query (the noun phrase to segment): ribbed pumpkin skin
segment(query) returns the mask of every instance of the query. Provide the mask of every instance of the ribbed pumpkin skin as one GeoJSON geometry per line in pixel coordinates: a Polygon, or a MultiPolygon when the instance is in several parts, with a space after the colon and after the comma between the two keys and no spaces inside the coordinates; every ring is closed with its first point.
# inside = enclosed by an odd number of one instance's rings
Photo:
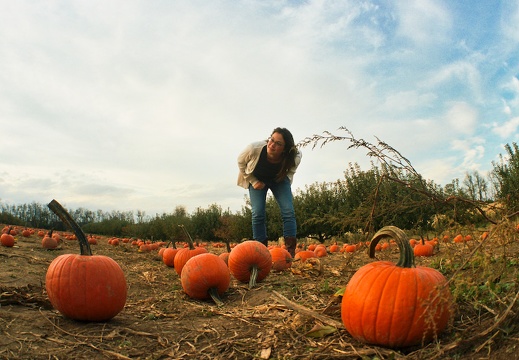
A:
{"type": "Polygon", "coordinates": [[[202,247],[195,247],[191,250],[188,246],[187,248],[183,248],[179,249],[174,258],[174,266],[175,270],[180,277],[181,273],[184,266],[189,259],[197,255],[203,254],[204,253],[208,253],[206,249],[202,247]]]}
{"type": "Polygon", "coordinates": [[[449,322],[452,297],[446,280],[442,274],[433,268],[416,266],[412,248],[405,232],[394,226],[385,226],[374,235],[369,246],[369,256],[373,258],[380,240],[389,237],[395,240],[400,250],[400,257],[398,262],[379,261],[368,264],[360,268],[353,276],[346,287],[341,304],[341,315],[343,323],[350,334],[358,340],[368,343],[393,348],[401,348],[428,342],[446,328],[449,322]]]}
{"type": "Polygon", "coordinates": [[[253,265],[257,265],[258,269],[258,275],[256,281],[260,281],[266,278],[270,272],[272,265],[272,257],[267,247],[258,241],[252,240],[248,240],[236,245],[229,254],[228,262],[228,266],[231,273],[238,281],[245,283],[249,281],[251,277],[252,269],[253,265]]]}
{"type": "Polygon", "coordinates": [[[190,258],[185,264],[182,270],[181,277],[181,283],[185,293],[190,297],[195,299],[204,300],[210,298],[209,289],[216,288],[218,295],[221,295],[228,290],[230,283],[230,273],[225,261],[215,254],[209,253],[203,253],[190,258]]]}
{"type": "Polygon", "coordinates": [[[53,260],[46,273],[46,288],[49,299],[55,309],[68,318],[83,321],[106,321],[117,315],[125,307],[127,292],[126,279],[120,266],[111,258],[100,255],[93,256],[72,254],[63,254],[53,260]]]}
{"type": "Polygon", "coordinates": [[[179,249],[175,248],[165,248],[162,254],[162,259],[164,264],[169,267],[174,267],[174,260],[179,249]]]}
{"type": "Polygon", "coordinates": [[[425,267],[407,268],[396,267],[394,263],[386,261],[379,261],[365,265],[356,272],[349,282],[344,293],[341,306],[341,317],[346,328],[353,337],[363,342],[395,348],[399,348],[428,342],[447,327],[450,315],[451,294],[448,287],[440,287],[447,282],[442,274],[434,269],[425,267]]]}
{"type": "Polygon", "coordinates": [[[219,257],[224,261],[227,266],[228,264],[228,262],[229,252],[226,252],[219,254],[219,257]]]}

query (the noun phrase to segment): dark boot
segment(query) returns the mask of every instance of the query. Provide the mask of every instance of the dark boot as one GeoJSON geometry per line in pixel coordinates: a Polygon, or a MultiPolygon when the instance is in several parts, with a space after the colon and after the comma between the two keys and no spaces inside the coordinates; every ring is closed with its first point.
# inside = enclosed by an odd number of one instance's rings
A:
{"type": "Polygon", "coordinates": [[[268,247],[268,239],[263,240],[265,241],[257,240],[255,240],[261,243],[267,247],[268,247]]]}
{"type": "Polygon", "coordinates": [[[296,237],[285,237],[284,239],[285,243],[285,247],[292,257],[293,258],[294,258],[297,241],[296,237]]]}

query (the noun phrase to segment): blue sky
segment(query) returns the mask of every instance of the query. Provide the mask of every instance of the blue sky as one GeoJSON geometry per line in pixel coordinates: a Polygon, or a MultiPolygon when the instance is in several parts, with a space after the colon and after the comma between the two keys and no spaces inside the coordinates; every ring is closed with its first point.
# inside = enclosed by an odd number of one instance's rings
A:
{"type": "MultiPolygon", "coordinates": [[[[245,190],[236,186],[238,153],[250,142],[266,138],[276,126],[288,127],[297,141],[326,130],[342,135],[338,128],[345,125],[355,136],[375,143],[377,136],[397,149],[427,178],[444,185],[472,170],[485,175],[500,154],[505,154],[503,145],[519,141],[519,2],[515,1],[156,1],[0,1],[0,123],[3,135],[0,141],[0,202],[9,204],[46,203],[55,198],[67,207],[109,210],[143,210],[149,215],[172,211],[178,206],[185,206],[188,212],[214,204],[237,211],[244,205],[245,190]]],[[[347,150],[348,142],[336,142],[314,150],[304,148],[302,162],[293,182],[294,191],[314,183],[340,180],[349,162],[357,162],[367,171],[370,160],[362,150],[347,150]]]]}

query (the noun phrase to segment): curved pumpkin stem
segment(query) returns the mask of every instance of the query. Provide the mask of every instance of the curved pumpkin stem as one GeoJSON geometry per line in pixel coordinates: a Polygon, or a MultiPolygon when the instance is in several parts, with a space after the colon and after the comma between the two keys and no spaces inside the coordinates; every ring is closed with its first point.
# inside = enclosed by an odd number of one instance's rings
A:
{"type": "Polygon", "coordinates": [[[70,215],[62,206],[62,205],[55,200],[52,200],[48,205],[51,211],[53,211],[60,219],[63,223],[73,231],[79,241],[80,245],[80,254],[83,255],[91,256],[92,254],[91,248],[86,236],[83,231],[70,215]]]}
{"type": "Polygon", "coordinates": [[[187,237],[187,241],[189,246],[190,251],[191,250],[195,249],[194,242],[191,236],[183,224],[179,225],[178,226],[182,228],[187,237]]]}
{"type": "Polygon", "coordinates": [[[219,307],[224,305],[224,304],[220,297],[218,293],[218,289],[215,287],[213,287],[208,289],[208,293],[213,300],[216,304],[219,307]]]}
{"type": "Polygon", "coordinates": [[[384,238],[388,237],[393,238],[396,242],[399,248],[400,252],[400,257],[398,263],[395,265],[404,268],[414,268],[415,264],[414,253],[406,234],[402,230],[397,227],[393,226],[385,226],[376,233],[373,237],[370,243],[369,248],[369,255],[372,259],[375,254],[375,248],[379,241],[384,238]]]}
{"type": "Polygon", "coordinates": [[[251,269],[249,283],[249,289],[251,289],[256,285],[256,281],[258,277],[259,271],[257,264],[253,264],[251,269]]]}
{"type": "Polygon", "coordinates": [[[230,253],[232,249],[231,249],[230,245],[230,241],[227,239],[225,240],[224,241],[226,245],[227,252],[230,253]]]}

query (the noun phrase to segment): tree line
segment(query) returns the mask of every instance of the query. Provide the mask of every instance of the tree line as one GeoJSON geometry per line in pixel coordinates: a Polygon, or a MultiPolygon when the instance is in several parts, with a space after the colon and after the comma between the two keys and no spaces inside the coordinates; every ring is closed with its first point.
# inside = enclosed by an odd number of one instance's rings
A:
{"type": "MultiPolygon", "coordinates": [[[[456,226],[485,226],[504,217],[510,218],[519,211],[519,149],[516,143],[505,146],[506,154],[499,157],[498,161],[492,163],[493,169],[486,177],[476,171],[466,173],[464,180],[455,179],[450,183],[442,186],[424,178],[396,150],[381,142],[375,145],[349,137],[339,137],[328,134],[309,139],[301,146],[345,139],[354,142],[352,146],[369,148],[370,156],[376,156],[378,164],[372,162],[369,170],[364,170],[356,163],[350,163],[342,178],[332,182],[315,183],[294,191],[294,203],[298,228],[298,238],[311,237],[323,242],[332,237],[361,238],[385,225],[393,225],[405,229],[413,229],[425,233],[439,233],[456,226]]],[[[217,203],[189,213],[181,206],[176,207],[173,212],[150,216],[139,210],[122,212],[118,211],[107,212],[82,208],[67,210],[85,232],[111,236],[141,238],[163,241],[184,239],[184,234],[178,225],[184,225],[193,237],[205,241],[237,241],[252,237],[250,204],[247,198],[240,211],[223,210],[217,203]]],[[[55,215],[48,209],[46,204],[33,203],[18,205],[8,205],[0,202],[0,223],[47,229],[67,230],[55,215]]],[[[282,221],[274,197],[268,196],[267,203],[268,232],[273,240],[282,236],[282,221]]]]}

